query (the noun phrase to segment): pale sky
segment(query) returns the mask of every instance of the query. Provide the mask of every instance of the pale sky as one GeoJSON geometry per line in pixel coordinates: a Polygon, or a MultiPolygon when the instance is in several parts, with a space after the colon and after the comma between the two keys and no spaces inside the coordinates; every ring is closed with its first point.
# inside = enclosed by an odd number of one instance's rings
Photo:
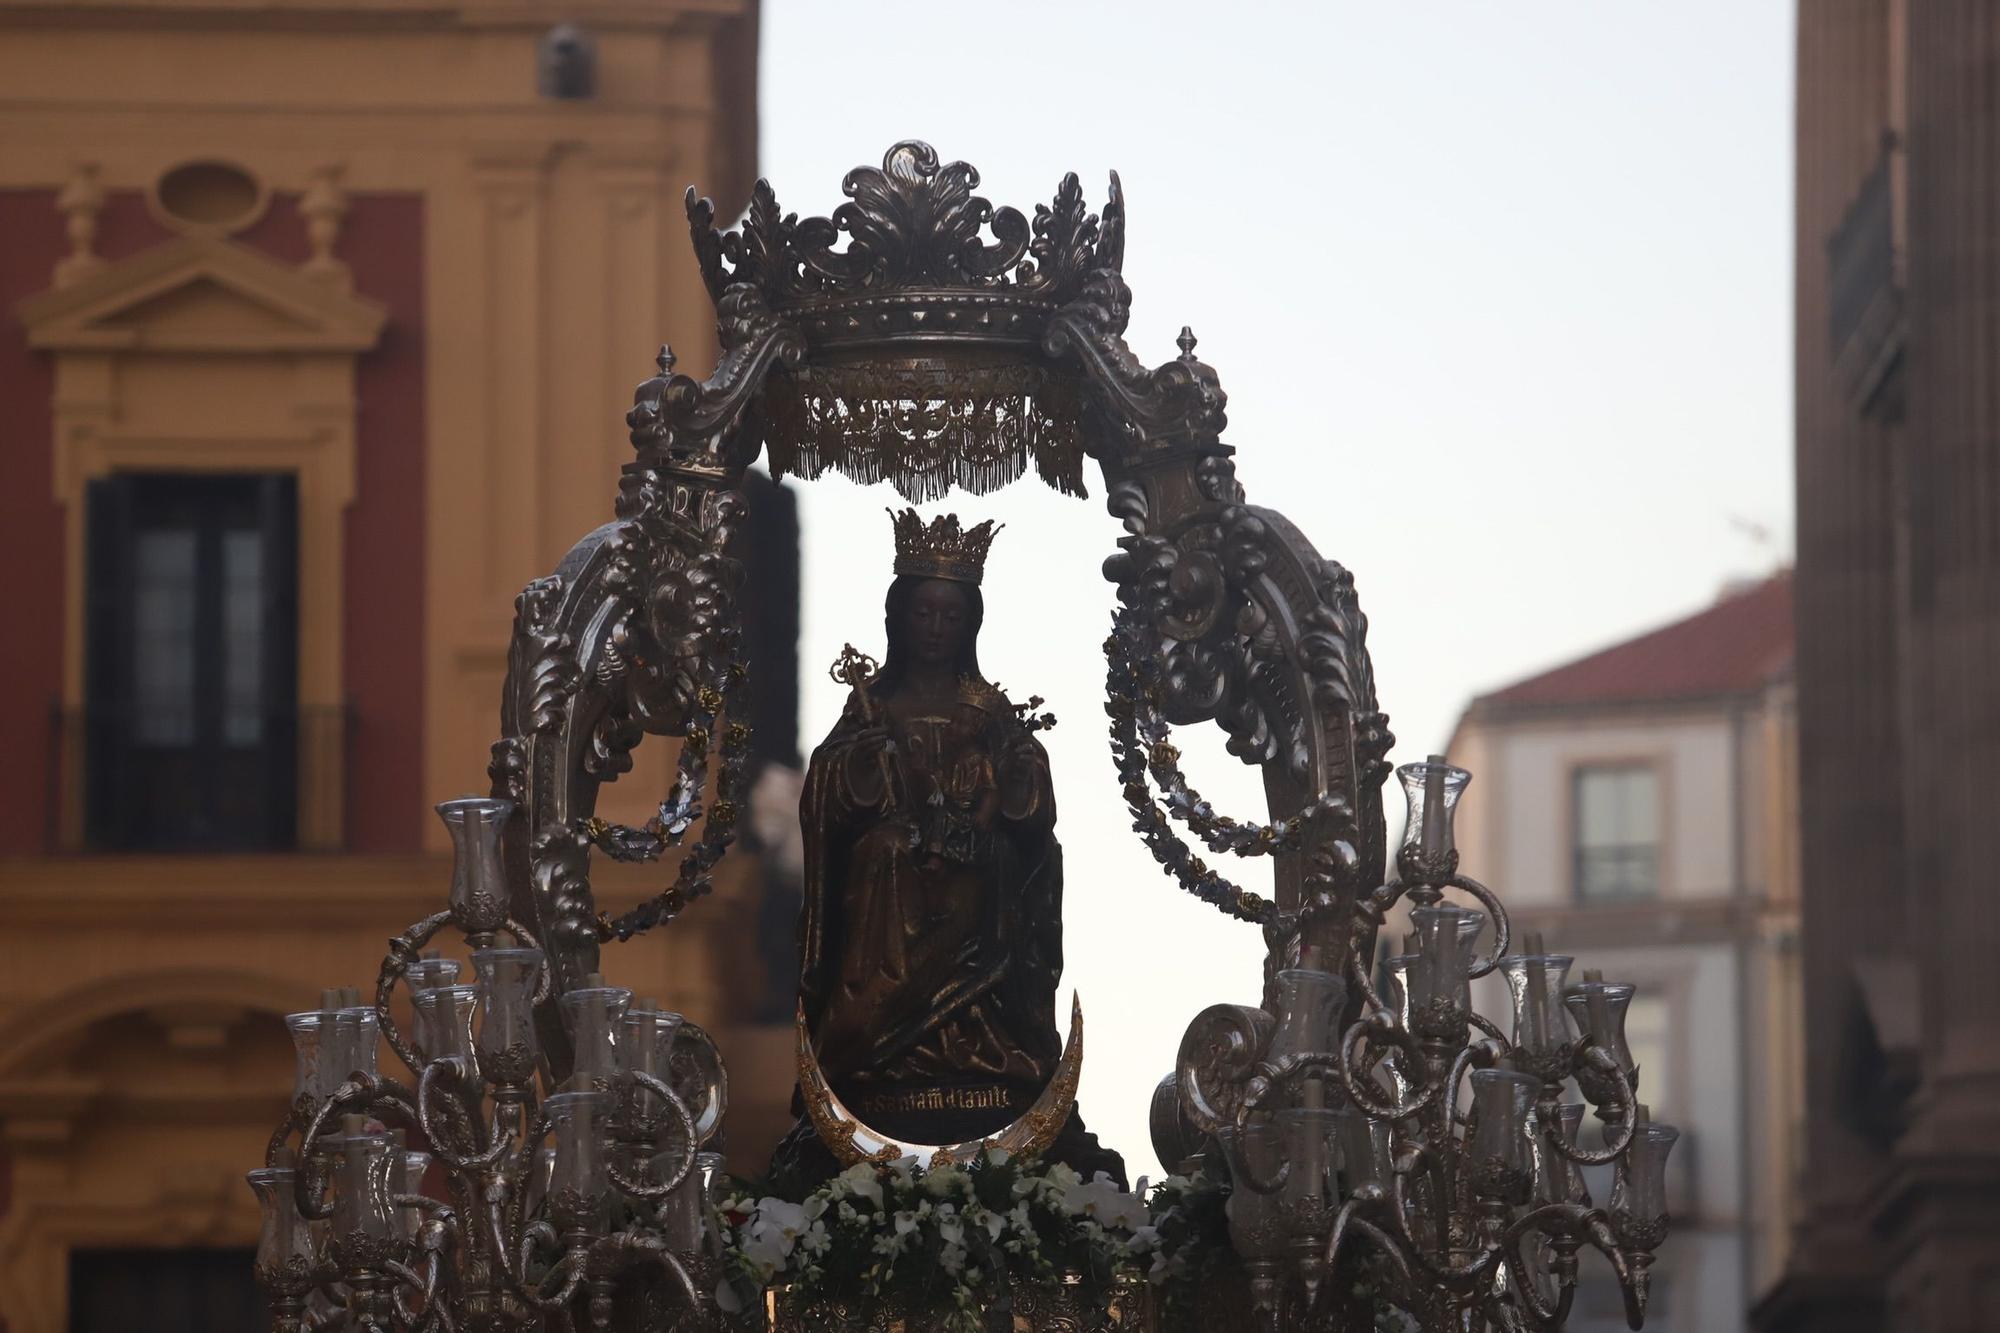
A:
{"type": "MultiPolygon", "coordinates": [[[[1250,502],[1279,509],[1356,578],[1398,763],[1442,746],[1469,697],[1704,605],[1726,581],[1791,559],[1790,349],[1792,6],[1778,0],[1516,3],[948,3],[764,0],[761,165],[786,211],[825,215],[841,202],[840,177],[907,137],[980,169],[982,195],[1030,215],[1071,169],[1101,207],[1108,169],[1120,171],[1128,204],[1125,272],[1136,296],[1129,341],[1149,365],[1168,360],[1185,322],[1229,395],[1229,431],[1250,502]]],[[[1128,827],[1104,737],[1102,642],[1114,596],[1098,569],[1118,535],[1093,472],[1089,501],[1064,498],[1029,478],[1000,493],[925,507],[1007,522],[989,560],[982,666],[1017,695],[1045,694],[1062,722],[1049,736],[1067,864],[1065,988],[1079,991],[1088,1022],[1082,1103],[1087,1122],[1139,1172],[1158,1173],[1146,1131],[1146,1103],[1191,1016],[1209,1003],[1257,1001],[1261,948],[1256,932],[1189,898],[1160,872],[1128,827]]],[[[845,640],[879,654],[894,491],[829,476],[804,488],[804,732],[808,749],[837,717],[844,693],[823,674],[845,640]]],[[[1212,726],[1181,737],[1196,785],[1234,814],[1262,819],[1254,773],[1228,759],[1212,726]]],[[[1267,863],[1234,862],[1238,881],[1268,890],[1267,863]]]]}

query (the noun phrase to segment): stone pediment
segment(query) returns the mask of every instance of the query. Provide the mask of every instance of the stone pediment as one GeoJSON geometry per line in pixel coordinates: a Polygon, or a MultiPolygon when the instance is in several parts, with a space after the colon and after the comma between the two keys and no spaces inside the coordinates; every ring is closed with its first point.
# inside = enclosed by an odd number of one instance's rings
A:
{"type": "Polygon", "coordinates": [[[375,346],[386,318],[386,308],[224,238],[192,236],[171,241],[20,302],[16,308],[33,348],[62,351],[145,351],[206,353],[363,352],[375,346]]]}

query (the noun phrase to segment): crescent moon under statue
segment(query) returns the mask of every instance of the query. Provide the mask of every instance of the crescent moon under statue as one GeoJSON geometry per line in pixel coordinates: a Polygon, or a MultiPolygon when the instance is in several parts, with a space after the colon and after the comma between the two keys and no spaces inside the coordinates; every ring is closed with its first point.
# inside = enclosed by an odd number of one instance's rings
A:
{"type": "Polygon", "coordinates": [[[812,1045],[802,1004],[795,1019],[797,1079],[802,1098],[818,1135],[844,1168],[865,1161],[887,1164],[905,1156],[915,1156],[926,1166],[961,1164],[974,1159],[981,1150],[1003,1150],[1014,1156],[1040,1154],[1052,1144],[1071,1114],[1077,1098],[1083,1053],[1083,1022],[1079,997],[1074,997],[1069,1035],[1055,1073],[1029,1110],[992,1136],[945,1146],[905,1143],[867,1125],[844,1105],[826,1080],[812,1045]]]}

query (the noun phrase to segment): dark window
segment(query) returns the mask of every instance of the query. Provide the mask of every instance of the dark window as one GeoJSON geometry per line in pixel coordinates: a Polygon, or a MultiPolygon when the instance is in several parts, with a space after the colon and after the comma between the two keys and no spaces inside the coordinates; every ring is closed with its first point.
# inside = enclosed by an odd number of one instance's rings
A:
{"type": "Polygon", "coordinates": [[[1575,871],[1577,898],[1586,901],[1615,901],[1655,897],[1659,891],[1659,819],[1657,774],[1644,765],[1586,766],[1576,771],[1574,787],[1575,871]]]}
{"type": "Polygon", "coordinates": [[[90,846],[102,849],[255,850],[293,846],[296,822],[296,497],[291,476],[130,474],[92,483],[89,516],[89,628],[85,741],[85,827],[90,846]]]}
{"type": "Polygon", "coordinates": [[[264,1301],[252,1277],[253,1251],[245,1249],[74,1250],[70,1262],[70,1333],[264,1333],[270,1326],[264,1301]]]}

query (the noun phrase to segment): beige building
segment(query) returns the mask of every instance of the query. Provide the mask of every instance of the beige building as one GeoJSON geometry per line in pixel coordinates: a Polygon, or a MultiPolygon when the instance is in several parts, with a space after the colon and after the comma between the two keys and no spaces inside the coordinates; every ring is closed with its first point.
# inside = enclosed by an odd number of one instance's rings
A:
{"type": "MultiPolygon", "coordinates": [[[[1657,1117],[1684,1129],[1674,1162],[1675,1240],[1660,1255],[1648,1327],[1672,1333],[1717,1333],[1746,1327],[1745,1308],[1782,1268],[1792,1216],[1802,1061],[1797,955],[1798,865],[1790,576],[1783,574],[1725,592],[1712,606],[1681,621],[1477,698],[1458,724],[1449,754],[1477,776],[1462,804],[1457,833],[1466,865],[1506,890],[1517,950],[1527,932],[1540,932],[1551,952],[1573,955],[1638,988],[1627,1030],[1641,1069],[1640,1095],[1657,1117]]],[[[1614,1284],[1580,1289],[1572,1333],[1624,1328],[1614,1284]]],[[[1481,1004],[1506,1013],[1503,987],[1481,1004]]]]}
{"type": "MultiPolygon", "coordinates": [[[[432,802],[485,787],[516,592],[610,514],[619,466],[631,457],[620,416],[663,340],[696,372],[711,358],[713,316],[686,242],[680,192],[693,181],[733,213],[755,175],[755,0],[274,2],[250,7],[211,0],[0,1],[0,553],[12,590],[0,655],[0,1144],[0,1324],[11,1333],[235,1328],[256,1218],[244,1181],[291,1090],[284,1012],[314,1007],[320,985],[371,985],[387,937],[442,904],[447,868],[432,802]]],[[[609,972],[715,1029],[733,1059],[735,1145],[753,1162],[786,1125],[785,1041],[742,1028],[760,998],[755,938],[761,870],[746,856],[730,886],[670,934],[607,953],[609,972]]],[[[606,814],[637,823],[664,792],[671,757],[644,750],[606,814]]],[[[603,905],[618,911],[658,884],[661,869],[602,884],[603,905]]]]}

